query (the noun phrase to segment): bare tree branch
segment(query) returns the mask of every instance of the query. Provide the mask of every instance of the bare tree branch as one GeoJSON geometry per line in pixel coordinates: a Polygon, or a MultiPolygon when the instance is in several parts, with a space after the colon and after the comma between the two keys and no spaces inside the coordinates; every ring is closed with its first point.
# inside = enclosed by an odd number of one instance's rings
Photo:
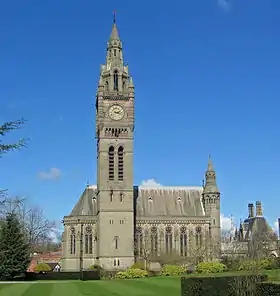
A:
{"type": "Polygon", "coordinates": [[[5,217],[7,214],[12,213],[16,214],[18,218],[22,225],[27,237],[30,247],[33,252],[41,245],[51,242],[51,232],[55,232],[57,228],[55,222],[48,219],[44,216],[43,210],[36,207],[27,207],[26,199],[17,197],[15,198],[6,198],[1,207],[0,208],[0,216],[5,217]]]}

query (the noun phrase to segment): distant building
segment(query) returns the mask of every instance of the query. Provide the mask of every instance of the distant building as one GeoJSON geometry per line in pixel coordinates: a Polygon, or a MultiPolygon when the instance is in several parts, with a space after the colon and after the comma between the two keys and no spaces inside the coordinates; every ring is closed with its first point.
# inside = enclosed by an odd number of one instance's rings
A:
{"type": "Polygon", "coordinates": [[[229,240],[222,242],[222,253],[225,255],[231,255],[257,258],[270,256],[277,257],[279,256],[277,236],[263,215],[262,205],[260,201],[256,201],[256,214],[254,208],[254,204],[250,203],[248,205],[248,218],[240,222],[239,230],[237,227],[233,236],[231,236],[229,240]]]}
{"type": "Polygon", "coordinates": [[[54,268],[56,272],[57,271],[61,269],[60,264],[62,256],[62,252],[60,251],[58,252],[50,252],[39,254],[35,253],[33,256],[27,271],[32,272],[34,272],[36,265],[40,263],[45,263],[49,264],[53,271],[54,268]]]}

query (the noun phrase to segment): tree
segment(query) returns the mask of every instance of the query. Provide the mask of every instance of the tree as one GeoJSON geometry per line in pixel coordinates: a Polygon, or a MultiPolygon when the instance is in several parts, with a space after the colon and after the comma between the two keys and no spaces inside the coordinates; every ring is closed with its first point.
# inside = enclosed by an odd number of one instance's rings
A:
{"type": "MultiPolygon", "coordinates": [[[[3,123],[5,124],[0,125],[0,136],[2,137],[6,136],[6,134],[10,132],[15,131],[21,128],[24,123],[27,122],[23,119],[19,119],[21,120],[10,121],[3,123]]],[[[4,156],[2,155],[10,151],[16,150],[26,146],[27,139],[20,139],[18,142],[10,144],[4,144],[0,137],[0,157],[4,156]]]]}
{"type": "Polygon", "coordinates": [[[44,244],[53,242],[50,236],[52,232],[56,230],[56,223],[46,218],[42,210],[37,207],[28,207],[27,204],[26,199],[17,197],[15,198],[6,198],[0,210],[0,216],[4,217],[11,213],[15,214],[22,226],[25,232],[30,248],[31,252],[39,251],[40,247],[44,244]]]}
{"type": "Polygon", "coordinates": [[[30,250],[28,242],[26,240],[23,229],[16,215],[12,213],[7,215],[5,222],[1,227],[0,244],[0,276],[9,277],[7,278],[13,277],[26,271],[30,262],[30,250]]]}

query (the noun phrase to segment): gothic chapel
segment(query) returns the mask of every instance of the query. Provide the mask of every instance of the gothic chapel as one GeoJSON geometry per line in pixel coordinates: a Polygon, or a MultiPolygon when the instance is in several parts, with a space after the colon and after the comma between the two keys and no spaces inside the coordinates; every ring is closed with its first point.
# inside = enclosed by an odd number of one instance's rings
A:
{"type": "Polygon", "coordinates": [[[121,42],[115,20],[107,46],[106,64],[101,65],[99,82],[96,97],[96,127],[97,149],[97,185],[88,185],[70,214],[64,217],[64,229],[62,247],[63,256],[62,261],[62,270],[66,271],[85,270],[96,263],[106,269],[124,269],[131,266],[137,258],[141,258],[145,250],[149,249],[154,257],[164,253],[175,253],[187,258],[207,247],[207,252],[211,253],[212,259],[219,257],[220,243],[220,194],[216,184],[216,175],[209,157],[205,186],[199,187],[171,187],[148,188],[133,185],[134,102],[134,85],[127,66],[124,62],[121,42]]]}

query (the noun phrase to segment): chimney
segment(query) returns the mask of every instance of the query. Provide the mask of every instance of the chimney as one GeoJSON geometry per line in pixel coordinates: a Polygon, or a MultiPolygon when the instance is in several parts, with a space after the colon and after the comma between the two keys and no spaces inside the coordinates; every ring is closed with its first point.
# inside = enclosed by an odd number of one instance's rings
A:
{"type": "Polygon", "coordinates": [[[256,204],[256,216],[261,217],[263,216],[262,207],[261,201],[257,201],[256,204]]]}
{"type": "Polygon", "coordinates": [[[249,212],[248,218],[253,218],[254,216],[254,204],[253,203],[249,203],[248,206],[248,214],[249,212]]]}

